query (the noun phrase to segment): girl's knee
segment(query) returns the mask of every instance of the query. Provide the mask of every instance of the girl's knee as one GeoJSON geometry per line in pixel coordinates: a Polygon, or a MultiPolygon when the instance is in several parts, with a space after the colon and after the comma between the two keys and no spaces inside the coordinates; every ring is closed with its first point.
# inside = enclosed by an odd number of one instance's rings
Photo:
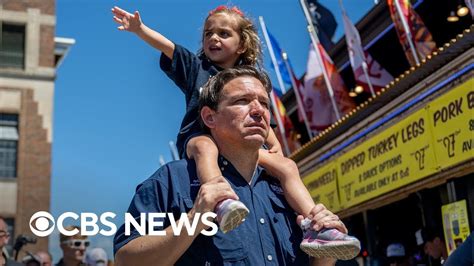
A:
{"type": "Polygon", "coordinates": [[[217,152],[217,147],[215,143],[211,138],[210,136],[206,135],[202,135],[191,138],[188,142],[186,148],[188,152],[188,153],[195,154],[199,154],[211,152],[217,152]]]}

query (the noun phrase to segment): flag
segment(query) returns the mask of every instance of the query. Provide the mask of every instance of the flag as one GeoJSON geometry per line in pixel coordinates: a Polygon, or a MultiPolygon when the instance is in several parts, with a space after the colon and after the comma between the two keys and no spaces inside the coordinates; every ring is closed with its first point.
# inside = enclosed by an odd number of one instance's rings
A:
{"type": "MultiPolygon", "coordinates": [[[[270,44],[272,47],[278,67],[281,76],[283,81],[287,84],[292,85],[291,80],[282,55],[283,52],[278,43],[271,33],[270,33],[267,28],[267,32],[269,37],[270,44]]],[[[272,68],[275,69],[275,65],[274,67],[272,62],[272,68]]]]}
{"type": "Polygon", "coordinates": [[[393,80],[393,76],[389,73],[363,49],[359,33],[358,31],[348,17],[345,12],[342,13],[346,40],[349,56],[355,79],[357,84],[363,87],[366,92],[371,93],[369,81],[375,93],[378,91],[391,81],[393,80]],[[366,74],[364,71],[364,66],[366,70],[366,74]]]}
{"type": "Polygon", "coordinates": [[[474,20],[474,7],[473,0],[465,0],[465,3],[468,8],[470,11],[471,16],[474,20]]]}
{"type": "MultiPolygon", "coordinates": [[[[321,67],[317,59],[317,55],[313,45],[312,44],[308,56],[307,71],[304,80],[304,88],[303,95],[305,108],[310,125],[312,130],[318,132],[323,130],[328,127],[338,119],[334,111],[328,89],[326,85],[321,67]]],[[[343,115],[355,108],[355,104],[349,96],[342,79],[332,61],[322,46],[323,45],[318,45],[319,51],[321,55],[324,67],[328,75],[329,80],[334,92],[334,98],[338,109],[341,115],[343,115]]]]}
{"type": "Polygon", "coordinates": [[[295,129],[291,120],[286,113],[286,109],[278,96],[272,91],[271,96],[273,99],[272,101],[275,105],[274,111],[275,110],[277,111],[272,114],[275,116],[275,119],[277,122],[279,117],[283,127],[282,131],[278,126],[276,129],[276,135],[281,144],[286,142],[288,146],[290,153],[301,147],[299,140],[299,135],[295,129]],[[281,133],[283,130],[284,134],[281,133]],[[282,139],[284,136],[285,140],[282,139]]]}
{"type": "Polygon", "coordinates": [[[291,77],[294,83],[294,87],[293,89],[298,92],[296,94],[295,92],[295,97],[300,97],[300,101],[298,101],[302,103],[302,106],[298,105],[298,116],[299,122],[304,122],[304,114],[308,113],[309,110],[306,110],[306,108],[304,98],[304,87],[300,80],[297,78],[290,64],[290,69],[289,71],[291,75],[291,77]]]}
{"type": "Polygon", "coordinates": [[[322,5],[316,0],[308,0],[309,10],[312,16],[312,23],[317,31],[318,37],[321,43],[326,50],[330,50],[334,46],[334,42],[331,40],[334,36],[337,26],[337,22],[334,16],[331,11],[322,5]]]}
{"type": "Polygon", "coordinates": [[[414,10],[408,0],[388,0],[387,2],[390,12],[393,21],[401,44],[405,52],[405,54],[411,66],[417,65],[416,64],[415,54],[419,61],[425,58],[425,57],[436,49],[436,45],[432,38],[431,34],[419,16],[414,10]],[[408,32],[405,30],[404,23],[407,26],[408,32]],[[400,10],[397,10],[397,3],[400,8],[400,10]],[[414,47],[414,52],[411,47],[412,46],[414,47]]]}

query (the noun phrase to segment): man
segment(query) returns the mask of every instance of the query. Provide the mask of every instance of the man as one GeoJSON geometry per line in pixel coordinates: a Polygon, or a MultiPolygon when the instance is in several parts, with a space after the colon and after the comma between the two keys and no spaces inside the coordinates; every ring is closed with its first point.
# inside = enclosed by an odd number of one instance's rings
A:
{"type": "Polygon", "coordinates": [[[0,217],[0,254],[1,252],[0,261],[0,266],[10,266],[23,265],[21,264],[16,262],[8,258],[5,248],[9,241],[10,235],[8,231],[8,227],[3,217],[0,217]]]}
{"type": "Polygon", "coordinates": [[[445,266],[470,266],[474,265],[474,241],[473,234],[471,233],[464,242],[453,251],[446,261],[445,266]]]}
{"type": "Polygon", "coordinates": [[[53,261],[52,256],[49,252],[43,251],[39,251],[35,253],[35,256],[39,258],[41,263],[41,266],[51,266],[53,261]]]}
{"type": "Polygon", "coordinates": [[[85,265],[83,263],[86,250],[90,243],[86,236],[80,235],[80,227],[76,226],[68,226],[64,228],[68,231],[77,231],[77,233],[71,236],[67,236],[60,233],[60,246],[63,252],[63,256],[60,260],[56,266],[72,266],[85,265]]]}
{"type": "MultiPolygon", "coordinates": [[[[274,264],[279,265],[308,265],[308,257],[299,249],[298,244],[302,237],[302,233],[296,222],[296,216],[285,201],[281,188],[275,179],[268,176],[263,169],[257,166],[258,152],[268,136],[270,115],[269,110],[270,104],[268,94],[272,88],[267,75],[247,66],[221,71],[207,83],[202,92],[200,101],[201,105],[200,111],[202,122],[209,130],[220,152],[219,165],[228,183],[222,177],[216,177],[213,181],[200,186],[196,173],[195,163],[191,160],[183,160],[172,162],[159,169],[155,174],[139,185],[129,208],[128,212],[139,221],[141,213],[172,213],[177,220],[183,212],[192,221],[195,216],[212,211],[216,203],[226,198],[238,199],[250,208],[250,212],[245,222],[232,231],[226,234],[220,231],[212,237],[200,235],[201,230],[210,228],[203,222],[198,220],[196,234],[190,235],[183,229],[180,234],[174,235],[169,219],[165,219],[163,224],[153,229],[166,231],[165,236],[141,235],[132,226],[130,235],[125,234],[125,224],[118,231],[114,240],[116,266],[129,265],[219,265],[225,264],[254,265],[274,264]]],[[[313,219],[316,228],[334,227],[347,234],[347,230],[342,222],[322,205],[317,205],[318,211],[313,219]]],[[[335,262],[331,258],[312,262],[331,264],[335,262]]]]}
{"type": "Polygon", "coordinates": [[[393,243],[389,245],[388,245],[386,253],[387,258],[390,266],[406,266],[411,265],[409,262],[408,258],[405,251],[405,247],[400,243],[393,243]]]}
{"type": "Polygon", "coordinates": [[[105,250],[101,248],[94,248],[86,253],[86,256],[85,261],[88,266],[107,266],[108,262],[108,259],[107,254],[105,250]]]}
{"type": "Polygon", "coordinates": [[[417,231],[416,234],[417,244],[423,248],[425,254],[437,261],[442,265],[448,256],[446,245],[444,241],[444,237],[440,230],[436,228],[432,227],[426,227],[428,228],[423,228],[417,231]]]}

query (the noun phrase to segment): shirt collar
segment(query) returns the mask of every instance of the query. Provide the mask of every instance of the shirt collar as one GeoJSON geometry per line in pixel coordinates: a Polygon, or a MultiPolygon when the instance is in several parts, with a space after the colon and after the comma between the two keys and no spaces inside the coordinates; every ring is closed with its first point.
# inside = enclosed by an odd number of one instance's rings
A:
{"type": "MultiPolygon", "coordinates": [[[[231,162],[221,155],[219,155],[218,160],[218,164],[221,171],[224,177],[230,182],[237,186],[245,186],[249,185],[245,179],[237,170],[231,163],[231,162]]],[[[254,174],[251,180],[250,186],[253,187],[260,177],[263,170],[263,168],[259,166],[257,166],[256,170],[255,168],[254,174]]]]}

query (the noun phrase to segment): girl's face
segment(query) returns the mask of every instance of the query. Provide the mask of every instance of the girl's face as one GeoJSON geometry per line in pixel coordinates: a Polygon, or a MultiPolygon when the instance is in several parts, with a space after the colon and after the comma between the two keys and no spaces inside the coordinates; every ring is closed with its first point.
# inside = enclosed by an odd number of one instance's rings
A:
{"type": "Polygon", "coordinates": [[[229,68],[235,65],[240,55],[246,51],[241,45],[240,35],[237,30],[237,23],[233,17],[224,13],[218,13],[210,16],[207,20],[204,26],[203,45],[203,50],[206,56],[214,63],[223,68],[229,68]]]}

